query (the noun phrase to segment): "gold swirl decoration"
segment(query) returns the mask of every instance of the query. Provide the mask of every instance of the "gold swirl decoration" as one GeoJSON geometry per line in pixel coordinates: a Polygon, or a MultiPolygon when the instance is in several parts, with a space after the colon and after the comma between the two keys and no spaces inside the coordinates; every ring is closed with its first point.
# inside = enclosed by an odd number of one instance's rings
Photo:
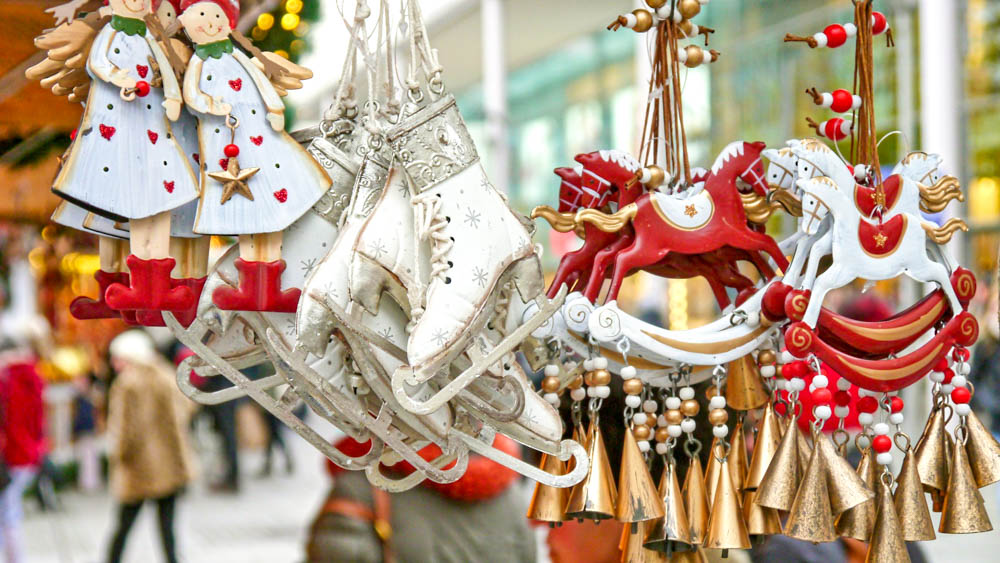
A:
{"type": "Polygon", "coordinates": [[[791,311],[786,310],[786,313],[792,313],[788,316],[794,320],[801,320],[803,317],[808,307],[809,301],[809,296],[803,292],[796,291],[791,294],[791,300],[787,309],[791,311]]]}
{"type": "Polygon", "coordinates": [[[739,194],[748,220],[754,223],[765,224],[773,212],[782,209],[791,216],[802,217],[801,201],[791,191],[772,184],[771,190],[765,198],[754,192],[739,194]]]}
{"type": "Polygon", "coordinates": [[[534,207],[531,213],[531,219],[542,218],[551,225],[552,229],[558,232],[565,232],[574,231],[577,236],[581,239],[585,239],[585,232],[581,225],[577,225],[575,214],[569,213],[561,213],[551,207],[546,205],[534,207]]]}
{"type": "Polygon", "coordinates": [[[961,269],[953,281],[953,286],[958,297],[967,300],[972,298],[975,294],[977,282],[975,277],[969,270],[961,269]]]}
{"type": "Polygon", "coordinates": [[[585,223],[593,225],[603,232],[610,233],[617,233],[626,226],[637,213],[638,207],[636,203],[631,203],[615,213],[609,214],[593,209],[582,209],[577,211],[576,216],[576,224],[581,226],[585,223]]]}
{"type": "Polygon", "coordinates": [[[932,186],[925,186],[918,184],[920,192],[920,208],[924,211],[930,213],[936,213],[945,209],[950,201],[956,199],[963,202],[965,198],[958,180],[954,177],[950,176],[944,176],[932,186]]]}
{"type": "Polygon", "coordinates": [[[805,323],[799,322],[790,327],[785,336],[787,346],[790,352],[801,357],[812,348],[814,335],[805,323]]]}
{"type": "Polygon", "coordinates": [[[949,242],[955,232],[961,230],[964,232],[968,232],[968,227],[963,220],[956,218],[952,218],[939,228],[934,228],[932,224],[926,222],[922,224],[930,239],[937,244],[945,244],[949,242]]]}
{"type": "Polygon", "coordinates": [[[979,331],[978,322],[973,315],[967,313],[963,314],[957,331],[962,338],[958,339],[959,343],[965,346],[970,346],[975,342],[978,337],[979,331]]]}
{"type": "Polygon", "coordinates": [[[765,224],[775,209],[770,205],[765,197],[753,192],[747,193],[740,193],[742,203],[747,219],[752,222],[758,224],[765,224]]]}

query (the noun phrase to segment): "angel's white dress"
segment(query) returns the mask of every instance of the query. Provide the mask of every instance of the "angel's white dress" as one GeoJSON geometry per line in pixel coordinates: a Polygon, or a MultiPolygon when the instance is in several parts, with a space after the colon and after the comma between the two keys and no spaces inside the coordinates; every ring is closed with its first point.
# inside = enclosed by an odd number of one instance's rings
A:
{"type": "MultiPolygon", "coordinates": [[[[198,134],[198,119],[184,107],[178,120],[171,125],[176,139],[189,160],[190,166],[198,177],[201,161],[198,134]]],[[[196,238],[203,236],[193,232],[199,200],[195,199],[173,210],[171,217],[171,237],[196,238]]]]}
{"type": "Polygon", "coordinates": [[[120,25],[124,18],[115,18],[97,34],[87,61],[87,68],[92,80],[83,118],[68,156],[53,185],[53,191],[64,198],[89,210],[118,220],[139,219],[176,208],[198,197],[197,180],[184,153],[174,137],[163,106],[165,97],[180,100],[180,89],[166,58],[156,41],[144,31],[132,33],[141,21],[128,19],[132,27],[120,25]],[[163,88],[150,88],[148,95],[125,102],[120,95],[122,89],[111,82],[113,75],[126,75],[136,80],[152,81],[153,76],[152,60],[162,69],[163,88]]]}
{"type": "Polygon", "coordinates": [[[194,231],[203,234],[233,235],[281,232],[309,210],[330,187],[331,181],[320,164],[283,130],[275,132],[267,118],[269,114],[283,115],[284,105],[268,79],[240,50],[234,49],[228,40],[197,48],[188,66],[184,79],[185,103],[199,116],[199,135],[203,168],[201,174],[202,193],[194,231]],[[253,201],[237,192],[226,203],[222,203],[223,184],[206,174],[226,169],[225,147],[231,143],[239,148],[238,162],[241,169],[260,168],[247,182],[253,201]],[[215,114],[223,103],[231,105],[231,115],[239,121],[234,136],[226,124],[226,116],[215,114]]]}

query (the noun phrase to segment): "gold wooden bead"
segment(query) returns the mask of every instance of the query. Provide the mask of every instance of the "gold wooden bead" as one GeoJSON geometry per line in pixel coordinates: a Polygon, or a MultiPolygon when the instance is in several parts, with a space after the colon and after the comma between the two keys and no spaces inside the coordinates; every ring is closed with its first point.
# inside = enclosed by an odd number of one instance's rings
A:
{"type": "Polygon", "coordinates": [[[584,377],[581,375],[576,375],[570,382],[566,387],[571,390],[579,388],[583,385],[584,381],[584,377]]]}
{"type": "Polygon", "coordinates": [[[666,411],[664,415],[666,420],[669,425],[676,425],[680,424],[684,417],[680,410],[671,409],[666,411]]]}
{"type": "Polygon", "coordinates": [[[725,409],[713,409],[709,411],[708,419],[709,423],[713,425],[722,425],[727,423],[729,415],[725,409]]]}
{"type": "Polygon", "coordinates": [[[649,11],[642,9],[637,9],[632,12],[636,17],[637,22],[633,29],[637,32],[644,32],[650,30],[653,24],[653,19],[652,15],[649,11]]]}
{"type": "Polygon", "coordinates": [[[782,377],[782,367],[781,363],[776,365],[776,370],[775,377],[782,377]]]}
{"type": "Polygon", "coordinates": [[[655,165],[646,166],[646,170],[650,173],[650,180],[645,185],[650,188],[656,188],[662,185],[665,179],[665,173],[663,169],[655,165]]]}
{"type": "Polygon", "coordinates": [[[680,0],[678,7],[679,12],[684,19],[690,19],[696,16],[700,13],[701,6],[698,0],[680,0]]]}
{"type": "Polygon", "coordinates": [[[771,350],[763,350],[758,353],[757,360],[759,365],[770,365],[775,363],[776,358],[776,354],[771,350]]]}
{"type": "Polygon", "coordinates": [[[649,426],[645,425],[636,425],[633,429],[633,435],[635,439],[640,441],[644,440],[648,440],[651,434],[651,430],[649,426]]]}
{"type": "Polygon", "coordinates": [[[623,391],[628,395],[638,395],[642,392],[643,384],[641,380],[637,378],[632,378],[624,381],[623,384],[623,391]]]}
{"type": "Polygon", "coordinates": [[[678,28],[683,32],[684,36],[689,38],[692,37],[694,29],[694,25],[691,21],[687,20],[683,20],[678,24],[678,28]]]}
{"type": "Polygon", "coordinates": [[[693,399],[690,399],[683,401],[680,408],[680,412],[684,415],[688,417],[693,417],[697,415],[700,409],[700,405],[697,400],[693,399]]]}
{"type": "Polygon", "coordinates": [[[685,48],[686,54],[686,58],[684,65],[689,68],[695,68],[699,66],[704,62],[705,53],[698,45],[689,45],[685,48]]]}
{"type": "Polygon", "coordinates": [[[645,0],[646,5],[655,10],[663,6],[667,3],[667,0],[645,0]]]}
{"type": "Polygon", "coordinates": [[[604,369],[602,369],[592,371],[592,382],[587,384],[590,385],[599,386],[604,385],[608,385],[611,380],[611,373],[604,369]]]}
{"type": "Polygon", "coordinates": [[[588,387],[593,386],[594,386],[593,378],[594,376],[594,372],[592,371],[588,371],[584,373],[584,381],[588,387]]]}
{"type": "Polygon", "coordinates": [[[556,393],[559,389],[560,381],[557,376],[545,376],[542,381],[542,389],[547,393],[556,393]]]}
{"type": "Polygon", "coordinates": [[[706,398],[710,400],[713,397],[720,394],[719,388],[713,385],[706,388],[705,393],[706,398]]]}
{"type": "Polygon", "coordinates": [[[655,438],[657,442],[666,442],[670,437],[669,430],[665,427],[658,427],[655,433],[655,438]]]}

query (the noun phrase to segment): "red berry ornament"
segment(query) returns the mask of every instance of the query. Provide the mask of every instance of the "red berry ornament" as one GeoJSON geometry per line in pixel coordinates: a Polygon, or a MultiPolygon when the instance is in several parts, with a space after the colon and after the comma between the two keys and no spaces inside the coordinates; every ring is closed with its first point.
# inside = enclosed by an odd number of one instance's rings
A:
{"type": "Polygon", "coordinates": [[[851,396],[849,392],[842,390],[838,390],[834,395],[834,400],[838,406],[848,406],[851,401],[851,396]]]}
{"type": "Polygon", "coordinates": [[[839,141],[844,139],[849,136],[853,125],[851,121],[838,117],[825,121],[819,125],[819,130],[823,136],[835,141],[839,141]]]}
{"type": "Polygon", "coordinates": [[[814,390],[811,394],[813,401],[818,404],[829,404],[832,399],[832,395],[831,391],[827,388],[819,388],[814,390]]]}
{"type": "Polygon", "coordinates": [[[960,348],[955,350],[954,355],[955,359],[964,361],[968,361],[970,354],[969,350],[964,348],[960,348]]]}
{"type": "Polygon", "coordinates": [[[971,398],[971,392],[966,388],[962,387],[958,387],[951,391],[951,398],[954,403],[959,404],[964,404],[969,402],[971,398]]]}
{"type": "Polygon", "coordinates": [[[954,371],[949,368],[943,371],[944,376],[943,383],[946,384],[950,384],[954,376],[954,371]]]}
{"type": "Polygon", "coordinates": [[[870,396],[866,396],[858,400],[857,405],[858,411],[864,413],[874,413],[878,408],[878,404],[875,398],[870,396]]]}
{"type": "Polygon", "coordinates": [[[238,156],[240,151],[239,147],[234,144],[229,144],[224,147],[224,155],[230,158],[234,158],[238,156]]]}
{"type": "Polygon", "coordinates": [[[873,35],[878,35],[888,30],[888,24],[886,18],[882,13],[875,11],[872,15],[872,29],[873,35]]]}
{"type": "Polygon", "coordinates": [[[838,47],[844,44],[847,39],[847,33],[843,25],[837,24],[831,24],[824,29],[822,33],[827,37],[826,46],[832,48],[838,47]]]}
{"type": "Polygon", "coordinates": [[[877,435],[872,440],[872,448],[878,453],[886,453],[891,449],[892,445],[892,440],[886,435],[877,435]]]}
{"type": "Polygon", "coordinates": [[[904,402],[899,396],[895,396],[890,398],[890,413],[898,413],[902,411],[904,407],[904,402]]]}
{"type": "Polygon", "coordinates": [[[150,84],[145,81],[139,81],[135,83],[135,88],[136,94],[140,97],[144,97],[148,95],[150,91],[150,84]]]}
{"type": "Polygon", "coordinates": [[[786,380],[790,380],[794,378],[801,378],[805,376],[808,368],[804,361],[799,360],[791,362],[782,366],[782,375],[786,380]]]}
{"type": "Polygon", "coordinates": [[[831,94],[832,99],[830,107],[832,111],[839,113],[844,113],[850,111],[859,107],[861,102],[860,98],[853,95],[848,90],[842,89],[836,89],[831,94]]]}

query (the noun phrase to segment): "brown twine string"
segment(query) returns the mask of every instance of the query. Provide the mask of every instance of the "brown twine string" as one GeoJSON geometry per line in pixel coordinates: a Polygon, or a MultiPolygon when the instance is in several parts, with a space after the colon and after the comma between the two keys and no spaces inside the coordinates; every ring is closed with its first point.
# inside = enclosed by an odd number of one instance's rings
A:
{"type": "Polygon", "coordinates": [[[875,176],[876,189],[880,201],[884,196],[881,173],[877,151],[877,133],[875,120],[873,84],[874,65],[873,61],[872,0],[854,0],[855,10],[855,24],[857,28],[857,39],[855,71],[856,92],[862,98],[862,104],[858,110],[855,125],[857,132],[856,162],[870,165],[875,176]]]}

